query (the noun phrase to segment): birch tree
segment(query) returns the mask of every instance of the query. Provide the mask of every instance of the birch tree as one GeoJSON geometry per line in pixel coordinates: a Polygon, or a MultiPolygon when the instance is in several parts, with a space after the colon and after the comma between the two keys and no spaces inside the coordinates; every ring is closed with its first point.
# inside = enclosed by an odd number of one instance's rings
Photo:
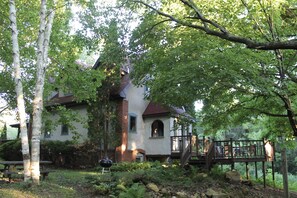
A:
{"type": "Polygon", "coordinates": [[[35,89],[35,95],[33,103],[33,125],[32,142],[31,159],[30,157],[30,153],[27,129],[26,122],[26,114],[22,81],[20,63],[20,52],[18,42],[18,37],[17,18],[15,2],[14,0],[10,0],[9,4],[10,6],[10,16],[12,36],[13,50],[13,60],[14,70],[15,88],[17,96],[17,104],[19,113],[20,121],[21,136],[22,146],[22,151],[24,163],[24,179],[27,183],[32,176],[33,183],[39,184],[40,172],[39,167],[40,141],[40,137],[42,122],[43,98],[43,94],[45,74],[47,64],[49,43],[50,36],[55,12],[52,9],[49,13],[48,18],[47,15],[46,0],[41,0],[40,13],[40,25],[38,37],[37,53],[37,72],[36,77],[37,77],[35,89]]]}
{"type": "Polygon", "coordinates": [[[40,19],[40,26],[38,39],[37,54],[37,77],[35,89],[35,97],[33,103],[33,124],[32,139],[31,162],[32,178],[34,183],[39,183],[40,173],[39,169],[40,151],[40,138],[42,126],[43,97],[44,84],[46,68],[48,64],[48,53],[50,38],[51,31],[54,17],[55,13],[53,9],[49,11],[48,20],[46,17],[47,10],[46,5],[46,0],[41,0],[40,19]]]}
{"type": "Polygon", "coordinates": [[[10,14],[11,28],[12,36],[13,56],[14,74],[15,90],[17,97],[17,105],[19,114],[20,126],[21,135],[22,151],[23,158],[24,164],[24,181],[26,182],[31,178],[30,163],[30,153],[28,137],[26,122],[26,117],[25,104],[23,92],[23,88],[21,75],[20,60],[20,54],[18,40],[18,33],[17,22],[15,0],[10,0],[9,4],[10,8],[10,14]]]}

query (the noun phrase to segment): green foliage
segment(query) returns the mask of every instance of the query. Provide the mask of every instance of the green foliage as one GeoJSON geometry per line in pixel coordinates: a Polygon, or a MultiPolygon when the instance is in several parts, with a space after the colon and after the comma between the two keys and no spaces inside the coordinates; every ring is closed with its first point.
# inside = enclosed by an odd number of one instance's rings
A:
{"type": "Polygon", "coordinates": [[[146,188],[142,185],[138,183],[134,183],[131,187],[127,189],[123,192],[122,191],[119,195],[120,198],[137,198],[142,197],[144,198],[149,196],[146,193],[146,188]]]}
{"type": "Polygon", "coordinates": [[[142,169],[140,170],[150,169],[152,167],[152,163],[150,162],[121,162],[111,167],[111,171],[114,171],[119,172],[126,171],[128,172],[137,170],[142,169]]]}
{"type": "Polygon", "coordinates": [[[0,158],[4,159],[5,160],[12,160],[10,161],[18,160],[22,160],[21,143],[20,139],[16,140],[12,140],[1,144],[0,147],[0,158]]]}
{"type": "MultiPolygon", "coordinates": [[[[78,144],[73,141],[41,141],[40,156],[41,160],[48,160],[53,161],[53,165],[74,168],[79,168],[94,167],[98,165],[98,146],[86,141],[84,144],[78,144]]],[[[0,157],[4,160],[8,160],[15,161],[22,160],[21,143],[20,139],[16,140],[13,140],[0,144],[0,157]]]]}
{"type": "Polygon", "coordinates": [[[3,129],[0,130],[0,139],[2,140],[6,140],[7,138],[7,127],[6,122],[3,128],[3,129]]]}
{"type": "Polygon", "coordinates": [[[243,44],[237,44],[238,40],[229,42],[226,35],[235,35],[253,42],[264,42],[290,40],[290,36],[295,30],[289,25],[296,17],[294,10],[289,21],[284,21],[284,16],[288,16],[294,4],[290,1],[283,3],[277,2],[272,4],[267,1],[260,2],[256,1],[214,1],[210,3],[206,1],[163,1],[158,4],[154,4],[150,1],[122,1],[132,10],[137,11],[142,17],[139,25],[133,33],[130,44],[130,48],[134,63],[133,77],[135,82],[140,85],[147,85],[150,89],[149,99],[177,106],[191,104],[198,100],[202,100],[204,105],[201,114],[203,125],[206,131],[215,133],[220,130],[259,118],[259,116],[271,116],[270,123],[275,126],[274,130],[277,130],[276,137],[280,132],[286,137],[291,136],[295,127],[293,123],[295,118],[290,115],[290,111],[295,112],[297,98],[294,66],[297,61],[294,50],[272,51],[262,51],[243,48],[243,44]],[[201,15],[214,23],[199,20],[201,15]],[[214,36],[210,36],[214,30],[218,33],[214,36]],[[226,31],[221,38],[216,36],[226,31]],[[209,31],[202,31],[209,27],[209,31]]]}
{"type": "Polygon", "coordinates": [[[120,140],[120,126],[117,115],[117,102],[111,99],[119,94],[119,90],[121,86],[121,67],[125,62],[124,49],[120,41],[120,31],[117,25],[117,21],[112,19],[108,22],[108,26],[102,28],[101,32],[103,40],[104,40],[103,47],[100,53],[100,57],[97,61],[94,70],[98,70],[100,73],[104,74],[104,78],[105,77],[100,86],[97,87],[95,91],[95,97],[89,101],[88,106],[89,124],[89,128],[88,135],[91,141],[98,144],[102,147],[106,156],[108,147],[114,147],[119,146],[120,140]]]}
{"type": "Polygon", "coordinates": [[[42,141],[41,144],[41,159],[49,160],[53,161],[56,166],[60,166],[72,168],[79,168],[94,167],[99,164],[98,163],[98,149],[97,145],[93,144],[90,142],[85,142],[82,144],[78,144],[77,142],[73,141],[42,141]]]}

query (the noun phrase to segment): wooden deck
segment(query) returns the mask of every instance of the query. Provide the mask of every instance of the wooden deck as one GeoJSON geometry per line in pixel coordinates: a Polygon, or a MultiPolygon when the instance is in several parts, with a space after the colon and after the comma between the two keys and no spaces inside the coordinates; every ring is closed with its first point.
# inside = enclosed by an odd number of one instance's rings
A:
{"type": "MultiPolygon", "coordinates": [[[[266,155],[265,144],[264,140],[235,140],[231,139],[229,140],[211,140],[206,138],[198,139],[197,136],[172,136],[171,139],[171,150],[172,158],[179,159],[181,160],[181,165],[183,166],[187,164],[194,164],[202,166],[205,166],[206,169],[210,169],[214,164],[231,164],[234,168],[234,163],[239,163],[246,162],[244,163],[255,162],[264,162],[268,159],[266,155]]],[[[269,160],[271,161],[271,157],[269,160]]],[[[272,158],[273,161],[273,155],[272,158]]]]}

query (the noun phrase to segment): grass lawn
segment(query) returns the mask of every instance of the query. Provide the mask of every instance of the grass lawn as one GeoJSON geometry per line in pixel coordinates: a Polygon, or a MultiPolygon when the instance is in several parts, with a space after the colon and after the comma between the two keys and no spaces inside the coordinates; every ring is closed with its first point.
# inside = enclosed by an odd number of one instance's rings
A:
{"type": "MultiPolygon", "coordinates": [[[[7,180],[0,179],[0,198],[44,198],[48,197],[57,198],[77,198],[100,197],[140,198],[153,197],[205,197],[205,194],[211,189],[223,193],[229,197],[242,197],[246,198],[265,197],[283,198],[283,193],[278,189],[269,188],[264,189],[262,184],[258,184],[253,182],[247,185],[239,182],[235,183],[226,180],[223,173],[217,168],[208,173],[194,167],[187,169],[183,169],[178,166],[165,166],[159,163],[123,163],[112,167],[111,173],[101,174],[101,168],[87,171],[59,169],[54,172],[51,172],[46,180],[42,181],[39,186],[32,186],[31,184],[22,182],[22,178],[14,179],[12,183],[8,183],[7,180]]],[[[295,192],[291,197],[297,197],[295,192]]]]}
{"type": "Polygon", "coordinates": [[[72,170],[56,170],[55,172],[51,172],[46,180],[42,181],[39,186],[27,186],[31,184],[26,184],[20,180],[16,179],[12,183],[8,183],[4,180],[0,181],[0,197],[3,198],[31,198],[48,197],[71,198],[88,197],[89,191],[87,187],[88,186],[87,182],[85,178],[88,176],[99,174],[95,172],[72,170]]]}

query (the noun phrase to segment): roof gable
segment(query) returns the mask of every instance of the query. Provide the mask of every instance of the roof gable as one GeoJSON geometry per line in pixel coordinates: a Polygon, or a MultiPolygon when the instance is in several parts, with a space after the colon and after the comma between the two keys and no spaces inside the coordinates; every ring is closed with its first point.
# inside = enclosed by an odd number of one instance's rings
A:
{"type": "Polygon", "coordinates": [[[156,103],[150,102],[146,108],[142,116],[145,117],[153,117],[162,116],[166,116],[170,114],[170,110],[168,108],[164,107],[161,105],[156,103]]]}

